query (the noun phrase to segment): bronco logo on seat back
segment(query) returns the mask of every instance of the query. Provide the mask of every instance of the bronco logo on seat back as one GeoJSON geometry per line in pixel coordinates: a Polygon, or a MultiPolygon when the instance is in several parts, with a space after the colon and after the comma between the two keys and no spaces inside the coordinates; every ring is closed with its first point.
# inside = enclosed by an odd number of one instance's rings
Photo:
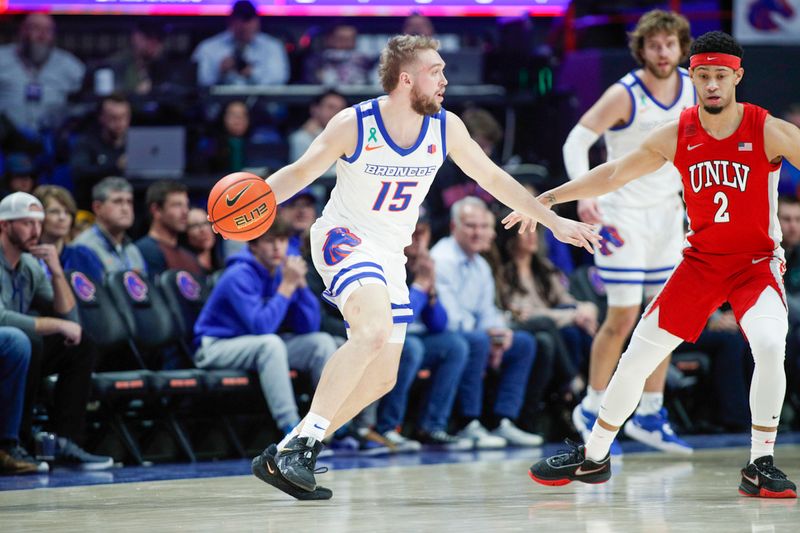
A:
{"type": "Polygon", "coordinates": [[[326,264],[331,265],[336,265],[352,253],[352,248],[361,244],[362,240],[347,228],[343,227],[337,227],[328,231],[326,240],[323,246],[323,256],[326,264]]]}
{"type": "Polygon", "coordinates": [[[79,299],[84,302],[89,303],[95,301],[96,288],[93,282],[82,272],[73,272],[70,276],[70,281],[74,292],[79,299]]]}
{"type": "Polygon", "coordinates": [[[123,279],[125,288],[132,300],[136,302],[143,302],[147,299],[148,291],[148,286],[135,271],[129,271],[124,273],[123,279]]]}
{"type": "Polygon", "coordinates": [[[179,271],[176,276],[176,283],[180,293],[186,300],[194,302],[198,301],[200,299],[201,289],[200,285],[191,274],[185,271],[179,271]]]}

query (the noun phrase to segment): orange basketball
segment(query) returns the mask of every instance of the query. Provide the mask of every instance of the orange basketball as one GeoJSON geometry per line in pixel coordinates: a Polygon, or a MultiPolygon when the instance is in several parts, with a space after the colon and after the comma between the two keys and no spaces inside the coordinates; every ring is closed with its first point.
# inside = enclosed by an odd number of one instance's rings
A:
{"type": "Polygon", "coordinates": [[[208,211],[210,220],[217,232],[226,238],[239,241],[249,241],[262,235],[269,229],[273,222],[277,211],[275,196],[267,183],[259,176],[245,172],[236,172],[226,176],[217,182],[209,194],[208,203],[208,211]]]}

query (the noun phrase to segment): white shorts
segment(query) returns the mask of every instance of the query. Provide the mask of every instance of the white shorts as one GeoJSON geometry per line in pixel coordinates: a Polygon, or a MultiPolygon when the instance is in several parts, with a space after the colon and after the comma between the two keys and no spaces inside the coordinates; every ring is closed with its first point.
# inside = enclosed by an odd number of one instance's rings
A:
{"type": "MultiPolygon", "coordinates": [[[[413,321],[413,312],[410,304],[408,288],[406,284],[405,257],[404,253],[389,250],[374,239],[361,235],[346,226],[339,226],[321,218],[315,222],[310,231],[310,240],[312,260],[315,267],[324,281],[326,288],[321,297],[328,303],[335,306],[343,313],[345,304],[350,295],[359,287],[370,284],[380,284],[387,288],[391,304],[394,325],[389,342],[404,343],[407,325],[413,321]]],[[[345,320],[345,324],[349,337],[349,326],[345,320]]]]}
{"type": "Polygon", "coordinates": [[[594,260],[606,289],[608,305],[614,307],[626,307],[640,305],[644,298],[651,298],[659,291],[681,258],[685,239],[683,203],[676,194],[675,201],[665,201],[663,205],[643,208],[600,206],[603,218],[603,224],[600,233],[603,238],[601,245],[596,247],[594,260]]]}

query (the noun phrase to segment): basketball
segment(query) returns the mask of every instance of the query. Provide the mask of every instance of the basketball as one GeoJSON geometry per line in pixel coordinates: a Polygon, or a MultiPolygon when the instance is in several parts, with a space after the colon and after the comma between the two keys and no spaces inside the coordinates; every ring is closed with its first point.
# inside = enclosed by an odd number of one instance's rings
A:
{"type": "Polygon", "coordinates": [[[208,212],[210,221],[217,232],[225,238],[240,241],[248,241],[263,235],[273,223],[276,213],[276,199],[270,187],[262,177],[246,172],[237,172],[228,175],[219,180],[211,190],[208,200],[208,212]]]}

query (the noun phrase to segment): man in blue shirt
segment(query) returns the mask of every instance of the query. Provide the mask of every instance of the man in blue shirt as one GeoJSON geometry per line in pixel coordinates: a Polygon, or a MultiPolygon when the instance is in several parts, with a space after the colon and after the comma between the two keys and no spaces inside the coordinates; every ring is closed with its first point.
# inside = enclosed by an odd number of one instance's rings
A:
{"type": "Polygon", "coordinates": [[[289,75],[289,63],[284,44],[280,40],[260,32],[260,22],[256,9],[249,0],[239,0],[233,6],[228,25],[228,30],[202,41],[194,51],[192,58],[198,65],[198,83],[204,87],[221,84],[232,85],[276,85],[288,83],[289,75]]]}
{"type": "Polygon", "coordinates": [[[435,268],[428,249],[432,231],[428,221],[421,217],[412,236],[412,244],[406,248],[410,303],[416,321],[410,325],[403,350],[395,388],[380,400],[377,424],[377,431],[400,451],[413,451],[419,448],[419,443],[452,451],[473,448],[473,440],[461,438],[447,433],[447,427],[460,380],[468,360],[469,346],[465,338],[458,332],[446,331],[448,319],[447,312],[437,296],[435,284],[435,268]],[[421,368],[432,370],[429,388],[422,406],[422,412],[417,424],[416,440],[411,440],[403,436],[397,429],[402,425],[412,384],[421,368]]]}
{"type": "Polygon", "coordinates": [[[463,333],[470,345],[470,356],[460,384],[457,401],[460,413],[466,423],[459,436],[473,439],[478,448],[502,447],[507,444],[518,446],[537,446],[544,442],[540,436],[524,432],[511,422],[517,418],[523,404],[528,377],[536,354],[536,342],[533,336],[523,331],[513,331],[507,327],[505,319],[495,305],[495,284],[489,263],[478,254],[485,248],[486,236],[493,229],[489,222],[488,209],[483,201],[475,197],[468,196],[455,203],[451,210],[451,236],[440,240],[430,252],[436,266],[436,289],[449,317],[448,328],[463,333]],[[488,420],[496,422],[497,426],[491,433],[480,423],[483,401],[483,376],[487,366],[499,373],[499,381],[497,399],[488,420]]]}
{"type": "Polygon", "coordinates": [[[263,392],[273,418],[283,433],[288,433],[300,420],[289,375],[289,368],[309,372],[314,386],[318,383],[325,364],[336,349],[336,343],[329,334],[320,332],[320,303],[306,284],[307,263],[299,256],[287,256],[288,239],[291,232],[290,226],[278,218],[266,234],[250,242],[247,246],[227,260],[226,269],[215,286],[194,327],[196,345],[195,361],[198,368],[237,368],[258,372],[263,392]]]}

